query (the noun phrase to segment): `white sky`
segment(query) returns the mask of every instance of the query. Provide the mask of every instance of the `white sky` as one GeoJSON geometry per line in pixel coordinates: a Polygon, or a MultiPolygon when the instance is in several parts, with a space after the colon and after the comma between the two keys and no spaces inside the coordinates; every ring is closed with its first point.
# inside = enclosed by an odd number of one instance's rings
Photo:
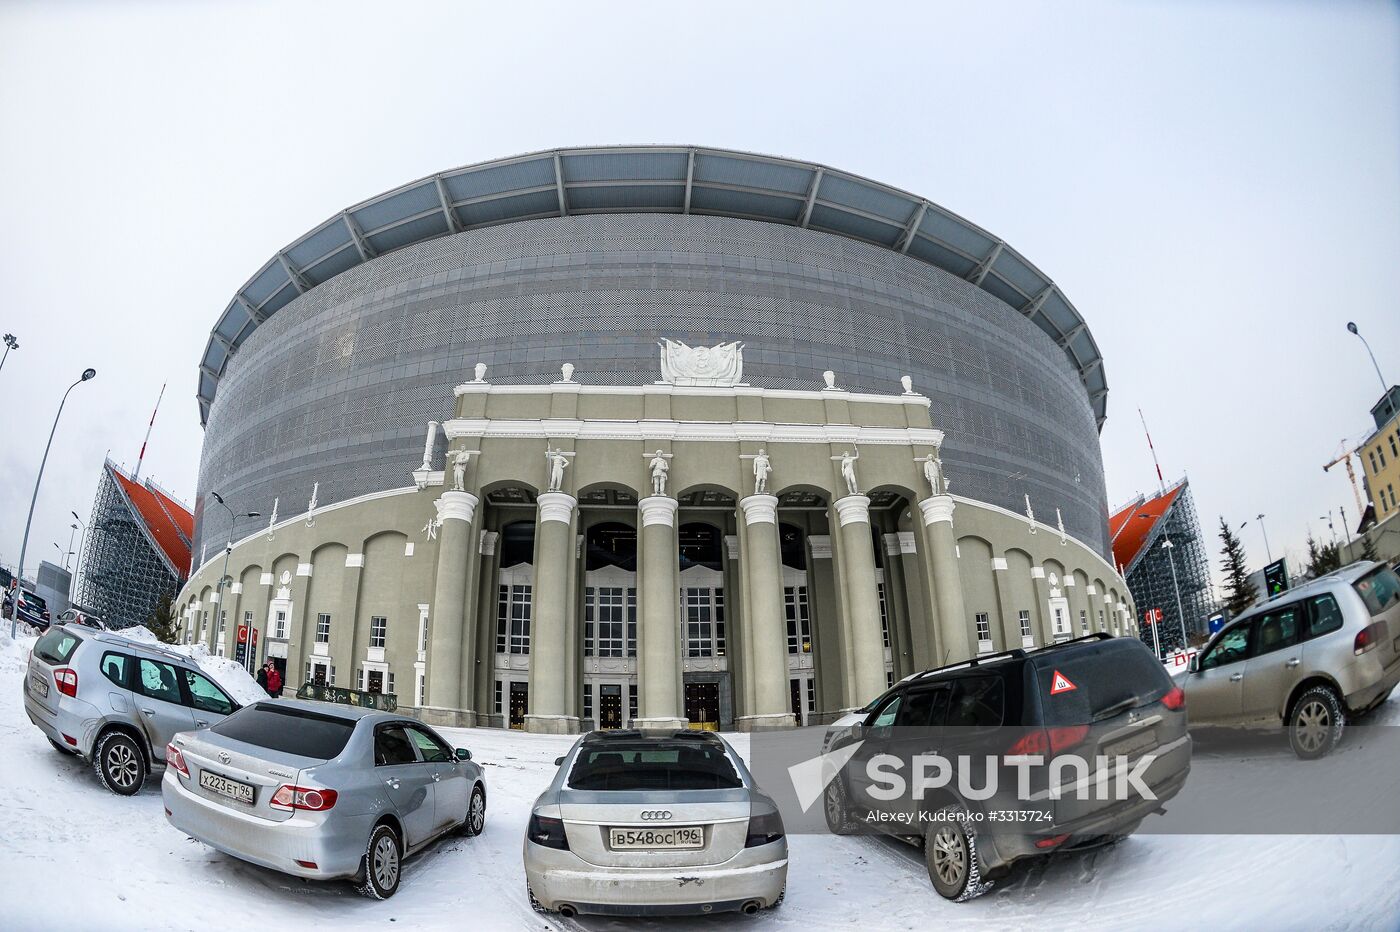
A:
{"type": "Polygon", "coordinates": [[[75,510],[87,519],[104,453],[132,467],[160,384],[170,382],[142,472],[191,500],[202,438],[194,396],[196,367],[209,330],[236,289],[279,248],[347,205],[437,170],[525,151],[573,144],[692,143],[764,152],[829,164],[925,195],[1005,239],[1054,278],[1086,318],[1106,359],[1110,414],[1102,438],[1111,507],[1156,484],[1136,409],[1143,407],[1168,479],[1189,471],[1212,555],[1217,514],[1251,522],[1242,537],[1256,567],[1265,561],[1254,515],[1264,511],[1273,551],[1300,558],[1308,527],[1323,535],[1329,508],[1358,517],[1344,472],[1322,473],[1343,439],[1360,440],[1381,387],[1362,346],[1343,326],[1356,319],[1391,381],[1400,381],[1400,21],[1395,4],[1345,3],[879,4],[748,3],[464,4],[0,3],[0,327],[21,340],[0,374],[0,563],[15,564],[38,463],[60,395],[87,365],[100,375],[71,393],[39,495],[26,566],[61,557],[75,510]]]}

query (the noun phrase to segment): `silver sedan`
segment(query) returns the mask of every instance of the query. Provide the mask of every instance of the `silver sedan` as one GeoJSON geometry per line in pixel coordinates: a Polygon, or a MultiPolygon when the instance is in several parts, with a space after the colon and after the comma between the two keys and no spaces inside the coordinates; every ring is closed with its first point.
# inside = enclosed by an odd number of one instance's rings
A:
{"type": "Polygon", "coordinates": [[[479,835],[485,821],[486,787],[482,771],[465,749],[454,749],[431,728],[401,715],[324,703],[274,699],[250,705],[211,728],[178,734],[166,748],[167,767],[162,786],[166,814],[172,825],[189,836],[237,858],[300,877],[353,880],[362,894],[379,899],[391,897],[399,886],[402,860],[450,831],[479,835]]]}
{"type": "Polygon", "coordinates": [[[782,903],[789,857],[782,820],[773,802],[759,791],[742,761],[722,738],[703,731],[656,732],[593,732],[581,737],[563,758],[552,784],[534,803],[523,848],[528,894],[535,909],[565,915],[681,915],[728,911],[750,913],[782,903]]]}

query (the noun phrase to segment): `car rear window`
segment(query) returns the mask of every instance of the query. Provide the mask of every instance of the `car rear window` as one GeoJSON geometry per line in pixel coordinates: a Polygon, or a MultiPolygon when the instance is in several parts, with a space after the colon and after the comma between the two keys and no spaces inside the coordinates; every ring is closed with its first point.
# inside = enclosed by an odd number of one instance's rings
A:
{"type": "Polygon", "coordinates": [[[33,649],[35,655],[48,664],[62,664],[66,663],[83,640],[68,630],[52,630],[38,639],[33,649]]]}
{"type": "Polygon", "coordinates": [[[1094,644],[1049,651],[1036,659],[1032,668],[1047,725],[1089,724],[1160,700],[1174,686],[1163,666],[1142,643],[1132,638],[1116,638],[1094,644]]]}
{"type": "Polygon", "coordinates": [[[578,754],[568,779],[568,785],[574,789],[612,791],[659,790],[695,790],[737,788],[743,783],[720,745],[695,741],[643,741],[611,741],[585,745],[578,754]]]}
{"type": "Polygon", "coordinates": [[[1400,601],[1400,579],[1395,572],[1384,567],[1379,567],[1358,580],[1353,586],[1366,603],[1368,610],[1372,616],[1380,614],[1400,601]]]}
{"type": "Polygon", "coordinates": [[[263,702],[246,707],[211,728],[214,733],[259,747],[316,759],[329,760],[339,755],[344,749],[356,724],[354,720],[263,702]]]}

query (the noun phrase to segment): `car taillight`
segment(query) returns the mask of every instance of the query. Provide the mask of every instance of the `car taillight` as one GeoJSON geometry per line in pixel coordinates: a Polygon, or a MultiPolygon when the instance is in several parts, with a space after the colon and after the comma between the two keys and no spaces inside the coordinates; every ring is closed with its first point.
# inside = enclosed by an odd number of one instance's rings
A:
{"type": "Polygon", "coordinates": [[[167,766],[172,767],[187,778],[191,776],[184,759],[182,753],[173,743],[167,745],[165,756],[167,766]]]}
{"type": "Polygon", "coordinates": [[[1085,739],[1089,732],[1089,725],[1074,725],[1053,727],[1030,732],[1023,736],[1008,749],[1007,756],[1043,755],[1048,752],[1055,753],[1077,745],[1085,739]]]}
{"type": "Polygon", "coordinates": [[[337,800],[338,794],[336,790],[295,786],[283,784],[274,794],[270,802],[271,807],[289,811],[293,810],[322,811],[332,808],[337,800]]]}
{"type": "Polygon", "coordinates": [[[1035,841],[1035,847],[1039,849],[1046,849],[1056,847],[1071,837],[1067,833],[1062,835],[1052,836],[1039,839],[1035,841]]]}
{"type": "Polygon", "coordinates": [[[562,850],[569,850],[569,846],[563,823],[560,819],[532,814],[528,824],[527,836],[531,842],[546,847],[562,850]]]}
{"type": "Polygon", "coordinates": [[[78,676],[75,670],[65,667],[54,670],[53,676],[59,692],[63,695],[76,698],[78,685],[78,676]]]}
{"type": "Polygon", "coordinates": [[[1180,687],[1173,687],[1169,692],[1162,697],[1161,702],[1168,709],[1174,711],[1181,709],[1185,705],[1186,697],[1184,690],[1180,687]]]}
{"type": "Polygon", "coordinates": [[[1354,642],[1354,654],[1360,655],[1374,649],[1379,643],[1385,628],[1385,622],[1378,622],[1367,626],[1356,635],[1354,642]]]}
{"type": "Polygon", "coordinates": [[[745,848],[760,846],[774,842],[782,838],[784,834],[784,827],[780,814],[775,811],[756,814],[751,814],[749,821],[745,844],[745,848]]]}

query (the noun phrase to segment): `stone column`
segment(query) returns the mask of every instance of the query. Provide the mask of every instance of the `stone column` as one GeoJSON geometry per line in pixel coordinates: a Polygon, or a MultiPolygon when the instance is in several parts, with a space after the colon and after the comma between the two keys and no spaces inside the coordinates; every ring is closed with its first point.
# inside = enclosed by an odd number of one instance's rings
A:
{"type": "Polygon", "coordinates": [[[918,503],[922,514],[931,562],[941,650],[944,658],[940,663],[957,663],[971,658],[973,653],[957,561],[956,543],[953,532],[952,518],[955,505],[951,496],[945,494],[928,497],[918,503]]]}
{"type": "Polygon", "coordinates": [[[426,722],[444,725],[469,725],[473,723],[463,716],[461,657],[467,572],[473,536],[472,525],[478,503],[477,495],[461,491],[444,491],[436,503],[441,526],[438,539],[438,558],[433,600],[430,607],[430,639],[425,702],[421,714],[426,722]]]}
{"type": "Polygon", "coordinates": [[[682,699],[680,670],[678,552],[675,527],[678,501],[664,496],[650,496],[639,500],[640,530],[639,541],[639,598],[638,717],[633,724],[639,728],[672,730],[685,728],[687,724],[682,699]]]}
{"type": "Polygon", "coordinates": [[[883,647],[869,510],[870,500],[866,495],[849,495],[834,502],[840,526],[842,546],[838,554],[841,579],[847,590],[850,611],[847,619],[852,653],[853,698],[859,704],[878,697],[886,688],[883,647]]]}
{"type": "Polygon", "coordinates": [[[536,733],[571,734],[578,732],[579,720],[567,713],[571,706],[565,664],[569,655],[566,643],[570,610],[569,597],[569,578],[574,559],[573,515],[578,501],[573,496],[562,492],[546,492],[539,495],[536,534],[536,550],[530,643],[529,710],[525,720],[525,730],[536,733]]]}
{"type": "Polygon", "coordinates": [[[736,719],[735,726],[742,731],[795,727],[796,721],[791,711],[788,684],[785,619],[782,586],[782,566],[776,514],[778,499],[774,495],[756,494],[740,500],[746,527],[745,570],[748,579],[749,601],[744,610],[744,620],[750,631],[750,648],[745,677],[751,681],[754,701],[749,713],[736,719]]]}

